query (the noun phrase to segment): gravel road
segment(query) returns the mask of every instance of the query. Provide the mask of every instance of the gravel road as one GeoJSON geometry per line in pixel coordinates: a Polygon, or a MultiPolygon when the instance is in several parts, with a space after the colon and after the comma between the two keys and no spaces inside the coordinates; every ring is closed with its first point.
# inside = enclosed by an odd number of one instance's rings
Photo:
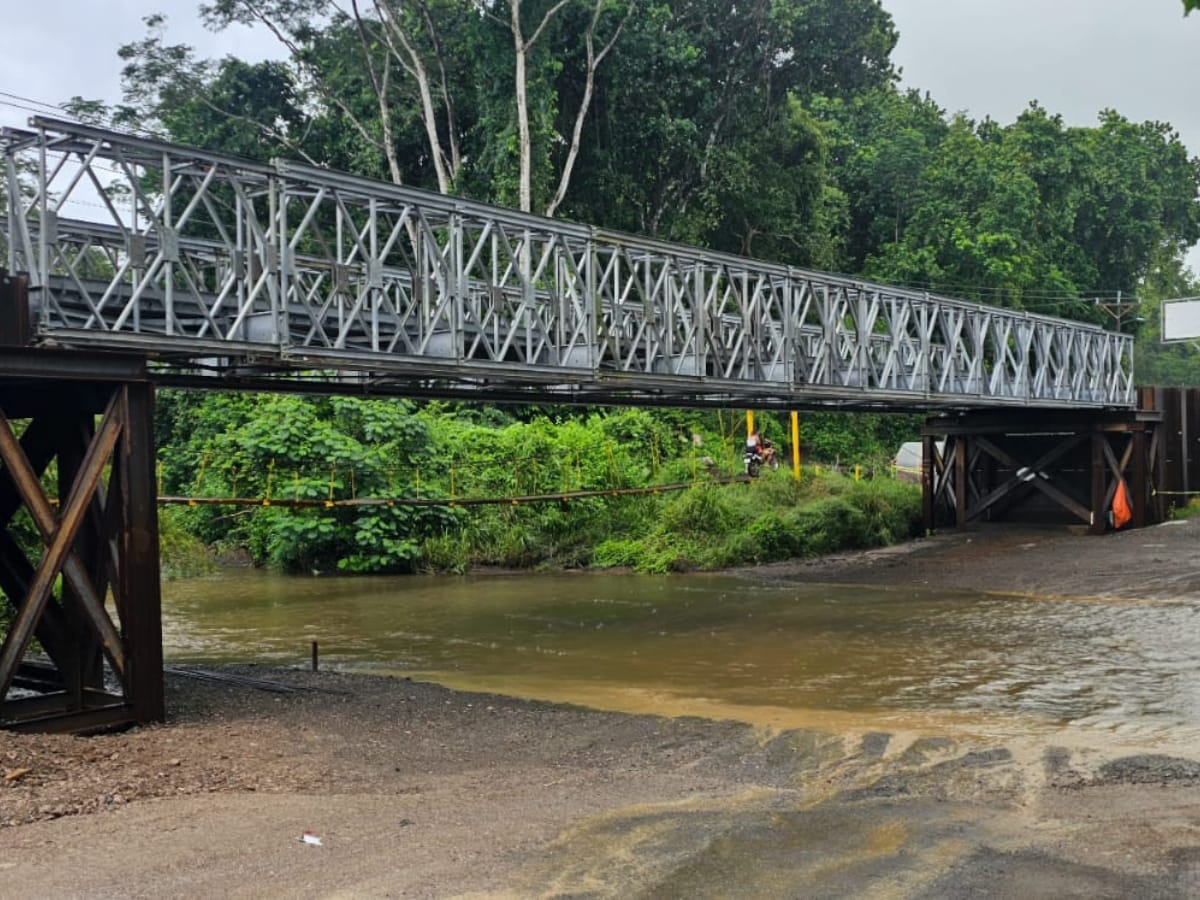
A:
{"type": "MultiPolygon", "coordinates": [[[[0,734],[0,897],[70,896],[421,897],[471,896],[674,897],[1183,897],[1200,895],[1200,761],[1152,752],[1122,752],[1035,739],[990,740],[885,729],[864,732],[770,731],[735,722],[628,715],[480,694],[399,679],[248,667],[220,671],[280,682],[293,690],[284,694],[170,674],[168,724],[89,738],[0,734]]],[[[752,578],[978,587],[1053,595],[1200,600],[1199,521],[1098,538],[1061,532],[992,532],[950,535],[874,553],[746,572],[752,578]]]]}

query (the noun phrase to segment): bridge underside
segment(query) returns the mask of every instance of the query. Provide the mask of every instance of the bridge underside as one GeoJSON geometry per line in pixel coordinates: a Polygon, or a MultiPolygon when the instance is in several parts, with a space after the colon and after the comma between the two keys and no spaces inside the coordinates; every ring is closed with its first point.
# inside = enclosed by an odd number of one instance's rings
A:
{"type": "Polygon", "coordinates": [[[0,576],[8,621],[0,651],[0,728],[83,731],[162,719],[163,707],[158,545],[153,452],[153,391],[141,360],[0,348],[0,576]]]}
{"type": "Polygon", "coordinates": [[[924,523],[927,529],[949,526],[961,528],[980,522],[1010,522],[1083,525],[1095,535],[1120,526],[1140,527],[1163,520],[1166,511],[1158,491],[1163,471],[1162,414],[1152,409],[1124,412],[1026,412],[1020,416],[979,412],[929,419],[923,430],[923,495],[924,523]],[[1122,505],[1128,506],[1129,521],[1123,521],[1122,505]]]}

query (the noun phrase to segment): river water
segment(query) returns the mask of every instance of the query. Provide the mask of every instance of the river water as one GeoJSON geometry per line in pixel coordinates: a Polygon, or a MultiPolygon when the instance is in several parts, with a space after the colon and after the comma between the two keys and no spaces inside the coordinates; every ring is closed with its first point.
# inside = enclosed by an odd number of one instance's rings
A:
{"type": "Polygon", "coordinates": [[[164,642],[169,663],[256,662],[278,665],[307,665],[312,641],[319,641],[323,666],[417,676],[454,686],[628,711],[717,716],[777,727],[871,728],[914,731],[955,730],[991,735],[1042,733],[1167,746],[1200,738],[1200,601],[1063,600],[907,589],[767,583],[731,576],[550,575],[375,578],[302,578],[239,570],[164,585],[164,642]]]}

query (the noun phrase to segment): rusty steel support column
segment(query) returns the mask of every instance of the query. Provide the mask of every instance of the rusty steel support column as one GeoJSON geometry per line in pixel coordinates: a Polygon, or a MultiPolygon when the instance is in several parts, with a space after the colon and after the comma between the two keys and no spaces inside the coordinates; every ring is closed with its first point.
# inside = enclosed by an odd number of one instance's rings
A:
{"type": "Polygon", "coordinates": [[[32,329],[28,299],[28,278],[23,275],[9,273],[6,269],[0,268],[0,346],[25,346],[31,341],[32,329]]]}
{"type": "Polygon", "coordinates": [[[121,593],[126,607],[122,617],[129,654],[130,682],[135,717],[139,722],[158,721],[164,718],[159,542],[157,516],[157,490],[155,476],[154,417],[154,388],[148,383],[126,385],[127,419],[127,439],[122,446],[122,487],[124,491],[125,524],[121,554],[121,593]]]}
{"type": "MultiPolygon", "coordinates": [[[[88,627],[87,619],[82,614],[84,600],[70,581],[64,580],[62,587],[62,606],[67,625],[69,646],[61,670],[64,684],[73,708],[82,708],[85,690],[102,691],[104,686],[102,648],[94,630],[88,627]]],[[[57,455],[58,481],[58,497],[64,498],[68,496],[82,467],[86,451],[94,436],[94,417],[88,413],[71,417],[64,416],[63,440],[57,455]]],[[[98,522],[82,529],[76,541],[76,551],[84,568],[94,582],[99,575],[98,522]]]]}
{"type": "Polygon", "coordinates": [[[925,434],[922,438],[922,471],[921,476],[922,482],[922,518],[923,528],[926,533],[932,532],[936,527],[935,504],[936,484],[935,486],[936,469],[934,456],[936,452],[936,442],[933,436],[925,434]]]}
{"type": "Polygon", "coordinates": [[[1090,502],[1091,520],[1089,531],[1092,535],[1103,534],[1107,528],[1106,503],[1106,463],[1104,449],[1107,437],[1097,428],[1091,435],[1090,451],[1091,464],[1090,468],[1091,478],[1090,502]]]}
{"type": "Polygon", "coordinates": [[[33,730],[82,731],[163,719],[162,658],[153,436],[153,387],[146,378],[142,359],[0,347],[0,586],[13,613],[0,642],[0,727],[33,730]],[[41,538],[34,542],[12,523],[23,507],[41,538]],[[53,464],[57,469],[56,503],[47,492],[43,477],[53,464]],[[30,658],[29,649],[35,636],[50,659],[30,658]],[[34,691],[30,696],[9,696],[14,683],[34,691]],[[118,614],[115,622],[104,602],[110,590],[118,614]]]}
{"type": "Polygon", "coordinates": [[[1132,437],[1133,444],[1132,455],[1132,483],[1130,491],[1132,498],[1132,524],[1136,529],[1148,525],[1147,510],[1149,491],[1146,431],[1144,425],[1134,430],[1132,437]]]}
{"type": "Polygon", "coordinates": [[[1168,462],[1167,457],[1167,446],[1169,436],[1166,432],[1165,423],[1160,421],[1155,428],[1150,450],[1151,470],[1153,474],[1152,489],[1154,502],[1152,506],[1155,523],[1166,521],[1170,507],[1167,496],[1162,492],[1168,490],[1167,473],[1168,462]]]}
{"type": "Polygon", "coordinates": [[[955,517],[956,527],[960,529],[966,526],[968,519],[967,515],[968,503],[967,491],[968,481],[967,475],[968,455],[968,438],[964,435],[959,435],[954,441],[955,491],[955,517]]]}

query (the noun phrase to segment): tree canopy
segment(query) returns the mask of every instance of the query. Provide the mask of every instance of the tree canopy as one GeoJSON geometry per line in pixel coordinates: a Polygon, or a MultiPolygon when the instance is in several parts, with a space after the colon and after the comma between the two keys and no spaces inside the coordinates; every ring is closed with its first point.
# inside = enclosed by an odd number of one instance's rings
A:
{"type": "Polygon", "coordinates": [[[1091,128],[1072,125],[1035,102],[1011,124],[949,115],[929,95],[899,89],[890,56],[899,34],[879,0],[744,0],[733,9],[718,0],[384,0],[336,4],[328,0],[208,0],[199,13],[212,29],[239,23],[267,30],[280,42],[283,60],[201,59],[190,46],[169,43],[164,17],[149,17],[147,33],[119,50],[125,62],[125,103],[111,112],[117,125],[153,128],[178,141],[253,157],[294,156],[318,164],[624,230],[812,267],[832,269],[1018,307],[1095,318],[1097,297],[1135,293],[1161,259],[1179,259],[1200,236],[1200,167],[1166,123],[1138,123],[1105,109],[1091,128]]]}
{"type": "MultiPolygon", "coordinates": [[[[622,230],[1008,306],[1088,319],[1137,332],[1140,381],[1200,384],[1195,349],[1158,343],[1158,310],[1164,300],[1200,292],[1183,254],[1200,238],[1200,167],[1168,123],[1131,121],[1115,110],[1101,110],[1092,126],[1073,124],[1035,102],[1009,124],[947,113],[929,94],[901,89],[891,56],[899,34],[878,0],[545,0],[209,0],[199,15],[218,31],[239,22],[271,33],[281,46],[281,60],[208,59],[169,39],[165,17],[148,17],[146,33],[123,46],[124,99],[116,109],[76,98],[75,113],[217,151],[257,158],[279,156],[622,230]],[[1143,306],[1118,321],[1106,312],[1114,298],[1143,300],[1143,306]]],[[[358,399],[165,394],[161,406],[159,444],[168,489],[259,496],[391,495],[404,477],[415,491],[519,493],[694,478],[700,451],[730,461],[733,431],[722,418],[642,413],[510,416],[358,399]]],[[[788,534],[778,553],[811,552],[810,531],[833,521],[863,521],[846,534],[905,534],[916,497],[864,496],[863,508],[892,510],[875,524],[846,502],[795,520],[796,497],[744,521],[710,490],[667,503],[592,502],[573,508],[509,509],[464,520],[460,511],[378,508],[293,513],[272,505],[231,521],[209,508],[181,512],[191,530],[209,541],[234,541],[258,560],[286,568],[385,571],[460,567],[468,559],[528,565],[550,557],[656,569],[757,558],[766,542],[788,534]],[[687,537],[695,522],[737,522],[728,542],[687,537]]],[[[821,463],[879,461],[916,432],[911,418],[805,416],[805,452],[821,463]]]]}

